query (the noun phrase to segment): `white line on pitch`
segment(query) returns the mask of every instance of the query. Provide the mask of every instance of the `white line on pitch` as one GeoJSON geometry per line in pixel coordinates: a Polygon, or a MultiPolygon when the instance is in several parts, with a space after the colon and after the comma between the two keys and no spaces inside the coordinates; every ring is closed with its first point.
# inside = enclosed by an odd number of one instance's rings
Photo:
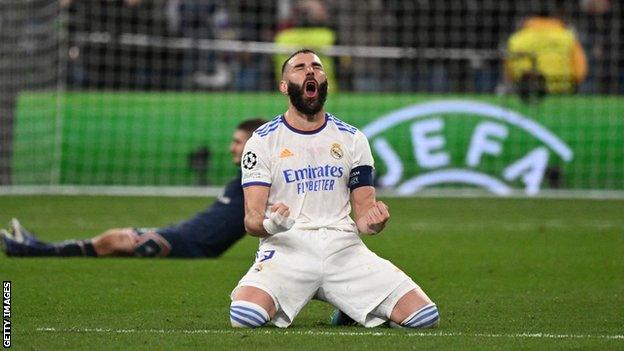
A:
{"type": "MultiPolygon", "coordinates": [[[[263,334],[330,336],[383,336],[428,337],[461,337],[500,338],[526,338],[549,339],[595,339],[624,340],[624,335],[600,335],[578,334],[524,333],[500,334],[481,333],[441,332],[413,332],[400,334],[376,331],[349,332],[347,331],[316,331],[312,330],[304,331],[272,329],[265,329],[263,330],[255,330],[254,333],[263,334]]],[[[134,333],[141,334],[145,333],[162,334],[173,334],[177,333],[188,334],[236,334],[241,332],[241,330],[228,329],[226,330],[210,330],[206,329],[194,330],[141,329],[119,329],[97,328],[66,328],[62,329],[49,327],[36,328],[36,330],[42,332],[64,332],[87,333],[107,333],[130,334],[134,333]]]]}

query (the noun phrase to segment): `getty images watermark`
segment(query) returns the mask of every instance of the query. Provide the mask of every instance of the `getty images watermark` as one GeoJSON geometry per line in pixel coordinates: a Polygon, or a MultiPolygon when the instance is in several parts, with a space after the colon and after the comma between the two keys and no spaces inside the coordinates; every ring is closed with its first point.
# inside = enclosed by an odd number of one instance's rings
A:
{"type": "Polygon", "coordinates": [[[11,281],[3,281],[3,296],[2,294],[3,306],[2,312],[3,318],[3,342],[2,344],[4,348],[11,348],[11,320],[10,322],[11,314],[11,281]]]}

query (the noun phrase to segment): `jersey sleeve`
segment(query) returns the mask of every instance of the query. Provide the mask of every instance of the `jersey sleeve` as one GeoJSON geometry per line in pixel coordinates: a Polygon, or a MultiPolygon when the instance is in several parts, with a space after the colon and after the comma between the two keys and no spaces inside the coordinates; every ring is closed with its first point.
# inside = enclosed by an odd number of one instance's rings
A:
{"type": "Polygon", "coordinates": [[[353,169],[360,166],[369,166],[374,169],[374,162],[371,151],[369,143],[365,135],[361,132],[357,131],[355,135],[353,157],[353,163],[351,167],[353,169]]]}
{"type": "Polygon", "coordinates": [[[353,154],[353,161],[350,172],[348,185],[351,191],[363,186],[374,186],[373,177],[374,162],[368,141],[364,134],[358,131],[355,135],[353,154]]]}
{"type": "Polygon", "coordinates": [[[246,143],[241,159],[241,171],[242,175],[241,184],[243,188],[249,186],[255,185],[266,186],[271,186],[271,175],[269,157],[266,147],[258,135],[254,133],[250,139],[246,143]]]}

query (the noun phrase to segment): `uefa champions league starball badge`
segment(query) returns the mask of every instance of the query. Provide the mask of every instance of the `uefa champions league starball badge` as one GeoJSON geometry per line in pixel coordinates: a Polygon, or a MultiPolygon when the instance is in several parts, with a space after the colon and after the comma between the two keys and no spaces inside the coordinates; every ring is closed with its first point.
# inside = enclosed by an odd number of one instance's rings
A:
{"type": "Polygon", "coordinates": [[[242,164],[244,169],[249,170],[253,169],[257,163],[257,158],[256,154],[250,151],[248,151],[243,157],[242,164]]]}

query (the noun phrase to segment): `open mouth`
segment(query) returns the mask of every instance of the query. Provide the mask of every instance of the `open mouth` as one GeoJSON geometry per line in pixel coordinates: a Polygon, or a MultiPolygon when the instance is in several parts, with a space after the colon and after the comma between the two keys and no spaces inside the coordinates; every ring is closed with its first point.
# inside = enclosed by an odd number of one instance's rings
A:
{"type": "Polygon", "coordinates": [[[318,85],[315,80],[310,80],[305,82],[304,83],[304,95],[308,98],[312,98],[317,96],[318,90],[318,85]]]}

